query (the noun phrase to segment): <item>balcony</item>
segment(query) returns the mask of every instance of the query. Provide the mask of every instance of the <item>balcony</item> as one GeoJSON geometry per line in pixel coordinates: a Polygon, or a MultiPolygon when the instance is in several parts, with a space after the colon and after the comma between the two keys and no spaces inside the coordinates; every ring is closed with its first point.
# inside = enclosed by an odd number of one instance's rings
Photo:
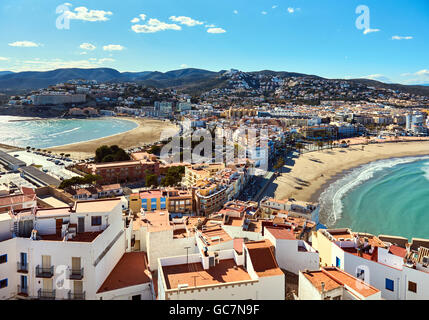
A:
{"type": "Polygon", "coordinates": [[[85,292],[79,293],[74,293],[70,290],[68,293],[68,299],[71,300],[85,300],[85,292]]]}
{"type": "Polygon", "coordinates": [[[17,262],[17,272],[24,273],[28,273],[28,263],[17,262]]]}
{"type": "Polygon", "coordinates": [[[36,265],[36,277],[41,278],[52,278],[54,273],[54,266],[48,267],[42,267],[38,265],[37,267],[36,265]]]}
{"type": "Polygon", "coordinates": [[[38,299],[41,300],[55,300],[56,291],[54,290],[49,290],[39,289],[38,292],[38,299]]]}
{"type": "Polygon", "coordinates": [[[82,269],[71,269],[69,273],[69,279],[72,280],[82,280],[83,278],[84,272],[84,268],[80,268],[82,269]]]}
{"type": "Polygon", "coordinates": [[[28,297],[28,287],[23,287],[19,285],[17,287],[17,294],[20,296],[28,297]]]}

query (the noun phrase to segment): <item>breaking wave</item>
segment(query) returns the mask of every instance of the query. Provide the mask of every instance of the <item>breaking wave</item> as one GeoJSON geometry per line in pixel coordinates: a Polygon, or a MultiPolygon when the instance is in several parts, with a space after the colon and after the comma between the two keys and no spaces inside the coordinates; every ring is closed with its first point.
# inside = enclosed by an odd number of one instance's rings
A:
{"type": "MultiPolygon", "coordinates": [[[[395,158],[384,160],[379,160],[353,169],[338,180],[329,185],[321,194],[319,198],[320,210],[320,216],[327,226],[331,226],[335,224],[337,220],[341,218],[343,210],[343,205],[342,200],[347,194],[358,186],[374,177],[374,173],[402,164],[410,163],[422,160],[429,159],[429,156],[422,156],[420,157],[415,157],[395,158]]],[[[422,170],[426,173],[425,176],[429,181],[429,161],[422,170]]]]}

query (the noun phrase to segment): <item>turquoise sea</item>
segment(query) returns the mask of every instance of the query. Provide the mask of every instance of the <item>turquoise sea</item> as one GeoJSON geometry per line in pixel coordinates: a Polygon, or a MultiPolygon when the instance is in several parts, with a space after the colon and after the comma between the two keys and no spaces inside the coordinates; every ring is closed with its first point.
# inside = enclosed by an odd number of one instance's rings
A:
{"type": "Polygon", "coordinates": [[[352,170],[330,185],[321,195],[319,199],[321,206],[320,216],[321,222],[330,227],[350,227],[353,231],[366,232],[377,235],[381,234],[402,236],[410,239],[414,237],[419,238],[429,238],[429,156],[413,157],[399,158],[377,161],[352,170]]]}
{"type": "Polygon", "coordinates": [[[31,146],[37,148],[45,148],[101,138],[128,131],[137,127],[138,125],[132,121],[109,118],[81,119],[51,119],[19,121],[14,120],[24,120],[26,118],[10,116],[0,116],[0,143],[21,147],[31,146]]]}

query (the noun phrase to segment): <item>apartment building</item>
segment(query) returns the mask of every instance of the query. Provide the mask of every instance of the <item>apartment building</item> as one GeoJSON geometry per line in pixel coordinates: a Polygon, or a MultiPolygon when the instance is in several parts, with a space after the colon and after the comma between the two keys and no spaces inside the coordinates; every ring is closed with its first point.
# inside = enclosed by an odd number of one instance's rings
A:
{"type": "Polygon", "coordinates": [[[278,266],[272,252],[272,245],[263,241],[245,244],[240,253],[233,249],[221,250],[214,252],[206,252],[202,250],[194,254],[163,258],[158,260],[158,297],[162,300],[190,300],[195,299],[202,300],[244,300],[248,299],[257,300],[283,300],[285,296],[285,276],[278,266]]]}
{"type": "Polygon", "coordinates": [[[166,211],[155,211],[139,213],[133,222],[132,241],[132,251],[143,251],[147,253],[148,265],[149,269],[153,271],[157,269],[157,259],[172,256],[176,256],[186,254],[193,254],[197,251],[195,236],[195,225],[198,222],[193,218],[186,216],[182,218],[175,218],[170,221],[170,214],[166,211]]]}
{"type": "Polygon", "coordinates": [[[192,192],[184,189],[168,188],[160,189],[142,190],[137,193],[130,194],[130,209],[134,212],[139,212],[142,210],[146,211],[167,210],[171,213],[175,213],[188,214],[192,213],[193,205],[193,196],[192,192]]]}
{"type": "Polygon", "coordinates": [[[203,180],[209,178],[213,176],[221,170],[225,169],[225,164],[221,163],[217,163],[213,164],[199,164],[185,167],[185,171],[184,184],[187,186],[191,187],[197,184],[198,181],[203,180]]]}
{"type": "Polygon", "coordinates": [[[100,184],[112,184],[144,180],[146,176],[147,172],[158,175],[159,173],[159,163],[155,161],[145,160],[138,161],[124,161],[120,162],[83,164],[78,165],[82,171],[91,174],[101,176],[100,184]]]}
{"type": "Polygon", "coordinates": [[[299,300],[381,300],[381,294],[380,290],[349,274],[336,267],[327,267],[312,271],[299,271],[299,300]]]}
{"type": "Polygon", "coordinates": [[[379,237],[369,234],[353,232],[349,229],[332,229],[324,230],[320,229],[312,234],[313,246],[319,252],[322,266],[335,266],[363,280],[381,291],[382,298],[391,300],[424,299],[429,299],[429,240],[415,239],[410,243],[405,243],[401,241],[396,241],[394,237],[386,237],[392,241],[382,241],[379,237]]]}
{"type": "Polygon", "coordinates": [[[0,263],[0,272],[2,284],[0,291],[0,299],[79,299],[98,299],[97,292],[115,266],[130,246],[132,225],[122,214],[122,207],[121,200],[117,198],[89,201],[77,201],[73,207],[68,207],[45,209],[31,208],[18,211],[0,214],[0,255],[3,263],[0,263]]]}
{"type": "Polygon", "coordinates": [[[291,198],[291,199],[282,200],[265,197],[260,202],[260,207],[262,212],[268,217],[273,218],[277,216],[301,217],[318,223],[319,221],[319,216],[320,206],[316,203],[300,201],[291,198]]]}

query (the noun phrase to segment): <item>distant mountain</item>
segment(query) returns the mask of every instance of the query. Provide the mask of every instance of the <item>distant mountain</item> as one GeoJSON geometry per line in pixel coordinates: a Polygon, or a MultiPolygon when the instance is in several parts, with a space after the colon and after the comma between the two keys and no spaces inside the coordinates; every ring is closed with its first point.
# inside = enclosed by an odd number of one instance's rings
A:
{"type": "Polygon", "coordinates": [[[101,82],[118,82],[125,81],[146,82],[150,85],[159,87],[180,86],[194,81],[198,81],[209,78],[214,78],[219,74],[211,71],[190,68],[186,69],[170,71],[165,73],[148,71],[142,72],[127,72],[121,73],[114,69],[106,68],[84,69],[72,68],[74,69],[60,69],[43,72],[25,72],[0,74],[0,89],[36,89],[43,88],[73,79],[94,80],[101,82]]]}
{"type": "MultiPolygon", "coordinates": [[[[91,80],[95,80],[99,82],[137,82],[144,85],[162,88],[172,87],[173,88],[184,88],[192,92],[200,92],[217,88],[221,88],[225,87],[228,81],[227,71],[223,70],[216,72],[201,69],[189,68],[164,72],[153,71],[133,72],[120,72],[114,69],[108,68],[81,69],[77,68],[70,68],[68,69],[60,69],[43,72],[23,72],[15,73],[7,71],[0,72],[0,90],[12,90],[35,89],[45,88],[49,86],[75,79],[91,80]]],[[[381,88],[386,88],[414,94],[420,94],[429,96],[429,85],[406,85],[386,83],[374,80],[366,79],[350,79],[345,81],[358,83],[381,88]]],[[[320,79],[325,79],[318,76],[292,72],[265,70],[260,71],[248,72],[242,73],[245,79],[250,79],[249,83],[255,87],[259,85],[256,80],[259,75],[283,78],[288,77],[302,77],[320,79]]]]}

